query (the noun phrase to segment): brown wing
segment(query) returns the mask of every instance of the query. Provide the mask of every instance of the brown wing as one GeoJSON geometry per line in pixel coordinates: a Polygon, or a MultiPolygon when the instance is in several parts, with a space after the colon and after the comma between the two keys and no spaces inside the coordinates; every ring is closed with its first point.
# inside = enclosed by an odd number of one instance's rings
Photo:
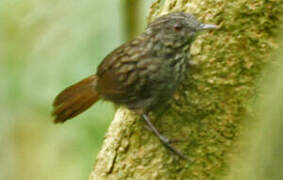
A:
{"type": "Polygon", "coordinates": [[[104,99],[112,101],[118,103],[125,103],[125,101],[130,101],[136,98],[134,91],[133,93],[133,88],[135,83],[138,79],[138,74],[135,70],[137,65],[137,62],[146,56],[142,53],[142,49],[144,41],[140,38],[137,38],[128,42],[116,49],[104,58],[103,62],[99,65],[97,73],[98,79],[97,89],[99,93],[104,99]]]}

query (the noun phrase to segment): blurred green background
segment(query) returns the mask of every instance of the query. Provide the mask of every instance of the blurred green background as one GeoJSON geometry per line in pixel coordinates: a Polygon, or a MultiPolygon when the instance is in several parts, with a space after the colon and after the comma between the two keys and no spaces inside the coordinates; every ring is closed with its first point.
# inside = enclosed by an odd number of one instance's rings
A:
{"type": "Polygon", "coordinates": [[[79,1],[67,0],[0,0],[0,140],[0,179],[7,180],[21,179],[26,180],[62,180],[66,179],[70,180],[87,179],[92,169],[95,157],[100,148],[105,133],[114,115],[114,109],[110,103],[100,102],[85,113],[62,125],[53,125],[51,116],[52,102],[55,96],[66,87],[95,72],[98,64],[109,52],[144,28],[148,9],[153,0],[147,1],[119,1],[83,0],[79,1]]]}

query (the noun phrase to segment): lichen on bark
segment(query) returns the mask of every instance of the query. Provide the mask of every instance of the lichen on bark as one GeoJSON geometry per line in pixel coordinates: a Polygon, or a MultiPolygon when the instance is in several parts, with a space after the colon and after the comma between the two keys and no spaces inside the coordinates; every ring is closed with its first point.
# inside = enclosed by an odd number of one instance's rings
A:
{"type": "Polygon", "coordinates": [[[167,0],[163,1],[157,0],[150,9],[149,21],[160,15],[175,11],[183,11],[195,14],[201,22],[218,24],[219,28],[214,31],[206,32],[198,36],[191,49],[192,59],[192,66],[187,78],[171,100],[169,108],[160,117],[153,113],[152,117],[155,125],[163,134],[172,139],[181,139],[174,146],[179,149],[193,160],[189,162],[180,159],[168,151],[151,132],[147,130],[143,121],[133,113],[123,108],[118,110],[105,138],[103,147],[97,157],[90,179],[178,179],[221,179],[229,170],[230,158],[237,149],[236,142],[242,127],[242,120],[246,113],[251,100],[256,100],[257,94],[256,82],[267,63],[272,50],[276,48],[276,34],[281,16],[282,2],[278,0],[269,1],[261,0],[238,0],[234,1],[224,0],[167,0]]]}

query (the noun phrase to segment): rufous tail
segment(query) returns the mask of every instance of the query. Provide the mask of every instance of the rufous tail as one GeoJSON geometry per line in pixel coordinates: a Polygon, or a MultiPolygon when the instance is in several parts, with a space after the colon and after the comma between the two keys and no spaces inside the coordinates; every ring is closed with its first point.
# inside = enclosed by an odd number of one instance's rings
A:
{"type": "Polygon", "coordinates": [[[54,122],[57,123],[62,123],[69,119],[70,119],[85,111],[86,110],[92,105],[100,98],[99,95],[96,90],[97,77],[94,75],[92,75],[69,87],[62,91],[55,99],[53,104],[54,108],[52,115],[55,116],[54,122]]]}

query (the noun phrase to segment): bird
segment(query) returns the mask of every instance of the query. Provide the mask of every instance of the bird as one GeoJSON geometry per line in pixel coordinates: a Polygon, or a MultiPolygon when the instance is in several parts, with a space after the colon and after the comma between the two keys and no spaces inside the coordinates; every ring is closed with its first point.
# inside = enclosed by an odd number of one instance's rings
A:
{"type": "Polygon", "coordinates": [[[218,26],[211,24],[202,24],[192,14],[183,12],[173,12],[157,18],[148,25],[144,32],[115,49],[104,58],[98,67],[96,73],[68,87],[56,96],[53,105],[53,114],[55,123],[62,123],[80,114],[89,108],[100,99],[112,102],[120,106],[124,106],[130,110],[136,112],[146,123],[149,128],[170,151],[184,159],[188,159],[185,155],[171,145],[171,141],[166,137],[162,135],[152,123],[148,114],[159,106],[168,102],[184,79],[186,74],[190,69],[190,60],[189,51],[193,41],[200,31],[214,29],[218,26]]]}

